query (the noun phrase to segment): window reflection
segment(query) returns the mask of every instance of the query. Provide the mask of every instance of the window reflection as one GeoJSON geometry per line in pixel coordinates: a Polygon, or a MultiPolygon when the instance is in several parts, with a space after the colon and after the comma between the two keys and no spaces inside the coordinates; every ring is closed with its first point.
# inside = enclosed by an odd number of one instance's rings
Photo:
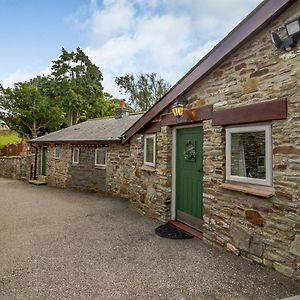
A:
{"type": "Polygon", "coordinates": [[[266,179],[265,154],[265,131],[261,131],[257,132],[235,133],[231,133],[231,175],[236,176],[253,178],[262,179],[266,179]]]}

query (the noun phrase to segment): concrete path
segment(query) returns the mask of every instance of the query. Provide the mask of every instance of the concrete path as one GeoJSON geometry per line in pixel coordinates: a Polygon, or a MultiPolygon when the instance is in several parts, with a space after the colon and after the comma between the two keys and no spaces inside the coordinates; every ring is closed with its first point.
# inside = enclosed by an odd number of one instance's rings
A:
{"type": "Polygon", "coordinates": [[[154,228],[160,224],[140,215],[123,200],[107,198],[94,194],[88,194],[42,186],[34,186],[23,182],[4,179],[0,179],[0,300],[35,299],[107,299],[132,299],[199,300],[220,299],[224,300],[243,299],[279,299],[300,294],[300,283],[285,277],[276,272],[217,249],[195,238],[188,240],[171,240],[160,238],[154,234],[154,228]]]}

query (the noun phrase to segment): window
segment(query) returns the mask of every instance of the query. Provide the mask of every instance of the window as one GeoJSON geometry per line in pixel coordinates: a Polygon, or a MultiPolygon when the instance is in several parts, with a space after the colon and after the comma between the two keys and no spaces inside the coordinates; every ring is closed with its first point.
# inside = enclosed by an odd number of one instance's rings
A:
{"type": "Polygon", "coordinates": [[[106,166],[106,150],[104,149],[96,149],[95,152],[95,166],[104,167],[106,166]]]}
{"type": "Polygon", "coordinates": [[[80,151],[79,153],[79,148],[73,148],[73,154],[72,163],[75,164],[79,164],[79,155],[80,151]]]}
{"type": "Polygon", "coordinates": [[[60,147],[55,147],[54,154],[54,158],[56,159],[60,159],[60,147]]]}
{"type": "Polygon", "coordinates": [[[156,136],[154,135],[145,135],[144,140],[144,164],[150,166],[155,167],[156,148],[156,136]]]}
{"type": "Polygon", "coordinates": [[[226,129],[226,179],[229,180],[248,183],[271,186],[272,184],[272,150],[271,129],[271,125],[252,125],[250,126],[230,127],[226,129]]]}

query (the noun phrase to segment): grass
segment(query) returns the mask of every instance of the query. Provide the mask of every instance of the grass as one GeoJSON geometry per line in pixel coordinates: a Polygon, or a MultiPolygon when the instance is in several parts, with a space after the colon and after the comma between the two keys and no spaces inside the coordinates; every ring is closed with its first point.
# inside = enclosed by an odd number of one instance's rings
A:
{"type": "Polygon", "coordinates": [[[21,138],[17,135],[19,134],[13,133],[6,135],[1,135],[1,131],[0,133],[0,149],[4,148],[6,145],[11,144],[15,144],[21,141],[21,138]]]}

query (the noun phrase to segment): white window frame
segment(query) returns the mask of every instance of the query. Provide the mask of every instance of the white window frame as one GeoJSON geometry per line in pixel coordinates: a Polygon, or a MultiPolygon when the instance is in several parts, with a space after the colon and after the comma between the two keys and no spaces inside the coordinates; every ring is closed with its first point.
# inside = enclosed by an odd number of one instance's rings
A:
{"type": "Polygon", "coordinates": [[[156,163],[156,135],[154,134],[147,134],[149,135],[144,135],[144,165],[151,166],[151,167],[155,167],[156,163]],[[147,140],[149,139],[153,139],[153,162],[147,162],[146,160],[147,156],[146,154],[147,144],[147,140]]]}
{"type": "Polygon", "coordinates": [[[226,130],[226,180],[244,183],[254,184],[268,186],[272,186],[272,135],[271,124],[267,124],[263,125],[251,125],[241,126],[227,127],[226,130]],[[231,134],[234,133],[260,132],[261,132],[261,131],[265,132],[265,161],[266,179],[251,178],[247,177],[237,176],[231,175],[231,134]]]}
{"type": "Polygon", "coordinates": [[[79,164],[80,160],[80,150],[77,146],[76,148],[73,148],[72,163],[72,164],[76,165],[79,164]],[[75,160],[75,152],[79,153],[78,154],[78,158],[76,162],[75,160]]]}
{"type": "Polygon", "coordinates": [[[106,167],[107,157],[107,150],[102,148],[96,148],[95,151],[95,166],[98,167],[104,168],[106,167]],[[97,164],[97,154],[98,150],[104,151],[105,153],[105,164],[97,164]]]}
{"type": "Polygon", "coordinates": [[[54,158],[57,160],[59,160],[61,156],[61,147],[57,146],[54,148],[54,158]],[[57,149],[58,151],[58,156],[57,153],[57,149]]]}

